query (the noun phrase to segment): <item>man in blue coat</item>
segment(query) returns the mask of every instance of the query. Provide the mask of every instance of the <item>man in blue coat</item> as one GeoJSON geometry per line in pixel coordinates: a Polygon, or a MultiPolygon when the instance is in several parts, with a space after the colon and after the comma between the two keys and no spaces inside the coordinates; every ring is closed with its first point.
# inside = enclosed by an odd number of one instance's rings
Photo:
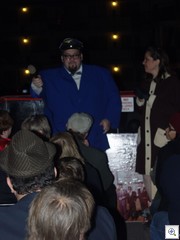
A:
{"type": "Polygon", "coordinates": [[[76,112],[85,112],[89,114],[93,117],[94,122],[88,138],[91,146],[104,150],[108,149],[109,146],[106,134],[109,130],[118,128],[120,123],[121,107],[121,98],[117,87],[110,73],[104,68],[93,65],[87,65],[82,63],[83,57],[83,44],[78,39],[67,38],[60,44],[61,60],[63,64],[62,67],[40,71],[38,77],[34,77],[32,80],[31,89],[31,93],[32,97],[41,97],[44,102],[44,111],[50,122],[52,127],[53,133],[66,130],[66,124],[69,117],[76,112]]]}

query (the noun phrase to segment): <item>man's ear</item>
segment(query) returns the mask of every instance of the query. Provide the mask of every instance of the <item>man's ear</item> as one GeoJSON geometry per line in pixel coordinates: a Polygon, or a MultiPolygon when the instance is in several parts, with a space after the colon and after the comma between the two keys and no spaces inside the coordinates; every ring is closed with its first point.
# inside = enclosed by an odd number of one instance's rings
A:
{"type": "Polygon", "coordinates": [[[83,60],[83,56],[82,52],[80,56],[81,60],[82,62],[83,60]]]}
{"type": "Polygon", "coordinates": [[[12,183],[9,177],[7,177],[6,182],[7,180],[7,185],[8,185],[12,193],[15,193],[15,191],[13,187],[12,183]]]}
{"type": "Polygon", "coordinates": [[[160,63],[160,59],[156,59],[157,64],[159,67],[160,63]]]}
{"type": "Polygon", "coordinates": [[[57,171],[56,167],[54,167],[55,179],[57,176],[57,171]]]}

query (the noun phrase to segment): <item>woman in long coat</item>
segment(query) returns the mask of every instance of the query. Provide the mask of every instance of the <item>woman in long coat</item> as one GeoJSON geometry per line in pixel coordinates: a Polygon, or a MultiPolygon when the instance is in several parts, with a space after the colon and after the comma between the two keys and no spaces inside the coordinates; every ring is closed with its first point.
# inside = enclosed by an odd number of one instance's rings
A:
{"type": "Polygon", "coordinates": [[[164,134],[166,129],[169,124],[169,120],[171,115],[176,112],[180,111],[180,82],[178,78],[170,72],[169,67],[169,60],[167,54],[159,48],[149,47],[145,53],[143,64],[146,75],[146,79],[143,83],[143,89],[137,89],[136,94],[137,95],[136,102],[141,110],[141,122],[139,134],[139,141],[137,149],[136,166],[136,171],[144,176],[144,182],[150,198],[151,199],[150,173],[155,163],[160,146],[161,147],[165,144],[164,141],[166,137],[164,134]]]}

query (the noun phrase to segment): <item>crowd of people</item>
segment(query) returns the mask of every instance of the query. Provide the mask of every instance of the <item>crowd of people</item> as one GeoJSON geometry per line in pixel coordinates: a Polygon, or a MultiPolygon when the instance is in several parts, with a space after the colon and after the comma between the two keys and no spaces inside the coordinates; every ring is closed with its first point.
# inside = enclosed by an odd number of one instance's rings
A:
{"type": "MultiPolygon", "coordinates": [[[[26,118],[21,125],[21,129],[14,134],[11,139],[9,138],[0,153],[0,166],[4,179],[3,186],[0,181],[1,194],[4,198],[1,203],[0,212],[2,217],[0,220],[0,234],[3,239],[59,239],[58,236],[62,239],[71,239],[72,235],[77,239],[96,239],[124,239],[126,232],[124,221],[119,222],[119,229],[117,229],[116,218],[116,199],[109,196],[110,193],[116,195],[113,182],[114,178],[109,168],[107,160],[102,158],[105,154],[102,150],[97,150],[98,155],[92,150],[96,160],[90,164],[88,158],[81,154],[75,139],[72,133],[75,129],[69,131],[58,133],[51,137],[50,125],[45,115],[40,115],[36,114],[26,118]],[[8,192],[3,192],[3,188],[9,190],[8,192]],[[12,202],[12,194],[15,200],[12,202]],[[108,176],[108,180],[103,176],[108,176]],[[6,181],[6,188],[4,187],[6,181]]],[[[86,136],[92,123],[89,125],[89,115],[84,113],[79,113],[78,128],[85,128],[86,136]]],[[[0,110],[3,119],[0,123],[4,123],[4,131],[9,131],[13,128],[12,121],[10,125],[5,124],[7,119],[11,119],[10,114],[4,110],[0,110]]],[[[7,137],[1,136],[3,144],[7,137]]],[[[74,118],[71,118],[72,124],[76,124],[78,122],[73,123],[74,118]]],[[[86,145],[89,151],[90,147],[86,145]]]]}
{"type": "Polygon", "coordinates": [[[160,240],[165,238],[165,224],[180,225],[180,209],[178,205],[180,198],[178,173],[179,167],[180,99],[180,82],[177,76],[170,70],[168,56],[161,48],[149,47],[145,52],[143,64],[145,72],[145,77],[141,85],[135,89],[136,101],[141,116],[137,142],[136,172],[143,175],[143,187],[134,192],[130,184],[126,190],[121,183],[115,186],[114,177],[109,167],[106,151],[109,147],[106,133],[113,129],[118,129],[120,125],[121,109],[121,98],[117,87],[110,73],[104,68],[83,63],[83,42],[73,38],[65,38],[59,47],[62,66],[56,68],[39,71],[32,79],[31,88],[31,97],[42,97],[44,104],[44,114],[38,114],[29,116],[23,121],[19,130],[11,136],[14,121],[8,111],[0,109],[0,233],[1,239],[12,240],[58,239],[65,240],[71,239],[78,240],[127,240],[125,220],[135,220],[139,213],[149,208],[149,203],[153,202],[150,209],[151,219],[149,217],[151,240],[160,240]]]}

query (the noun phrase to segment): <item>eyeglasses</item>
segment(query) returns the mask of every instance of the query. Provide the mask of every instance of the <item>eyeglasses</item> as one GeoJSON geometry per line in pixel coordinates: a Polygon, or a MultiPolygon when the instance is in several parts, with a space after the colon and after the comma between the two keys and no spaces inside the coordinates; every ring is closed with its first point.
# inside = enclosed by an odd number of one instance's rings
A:
{"type": "Polygon", "coordinates": [[[80,54],[75,54],[71,55],[63,55],[63,56],[66,60],[75,59],[75,60],[80,58],[80,54]]]}

